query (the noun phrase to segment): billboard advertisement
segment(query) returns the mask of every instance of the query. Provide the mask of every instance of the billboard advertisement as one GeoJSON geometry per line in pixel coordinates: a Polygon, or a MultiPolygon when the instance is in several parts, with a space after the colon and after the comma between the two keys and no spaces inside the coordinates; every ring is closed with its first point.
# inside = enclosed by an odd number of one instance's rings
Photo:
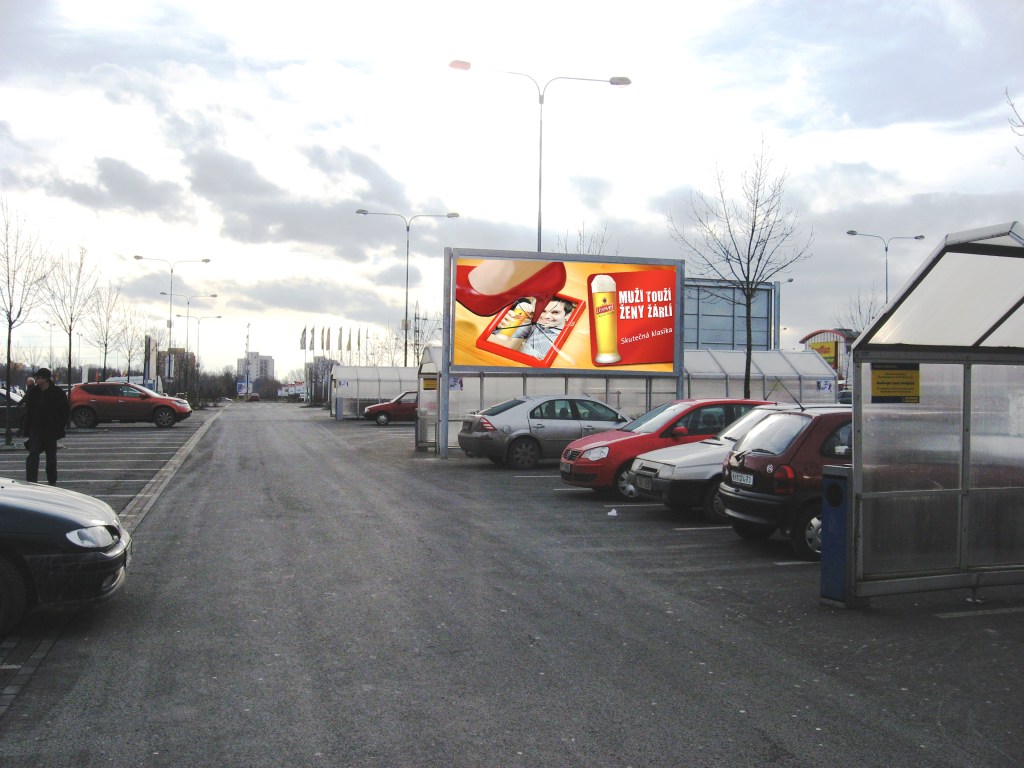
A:
{"type": "Polygon", "coordinates": [[[453,280],[452,366],[466,368],[518,368],[548,370],[607,370],[652,373],[674,373],[681,332],[680,290],[682,278],[680,261],[628,261],[566,255],[513,252],[453,252],[453,280]]]}

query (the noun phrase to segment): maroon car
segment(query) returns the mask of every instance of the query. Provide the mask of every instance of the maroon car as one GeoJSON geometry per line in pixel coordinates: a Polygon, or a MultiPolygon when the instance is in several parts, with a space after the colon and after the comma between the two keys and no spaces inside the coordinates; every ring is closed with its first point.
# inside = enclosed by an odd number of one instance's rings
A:
{"type": "Polygon", "coordinates": [[[407,391],[388,401],[366,407],[363,412],[364,419],[374,421],[381,426],[386,425],[393,421],[415,421],[417,414],[417,391],[407,391]]]}
{"type": "Polygon", "coordinates": [[[799,409],[771,414],[752,428],[733,448],[723,466],[723,480],[719,488],[719,495],[735,532],[742,538],[754,540],[768,539],[776,530],[787,536],[798,556],[810,560],[820,559],[823,470],[824,465],[850,465],[852,461],[852,410],[850,406],[838,405],[832,408],[799,409]]]}

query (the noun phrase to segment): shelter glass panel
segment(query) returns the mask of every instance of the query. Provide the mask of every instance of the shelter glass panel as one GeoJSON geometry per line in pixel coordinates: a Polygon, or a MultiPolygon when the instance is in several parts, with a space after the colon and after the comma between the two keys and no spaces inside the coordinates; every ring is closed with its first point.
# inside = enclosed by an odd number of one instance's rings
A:
{"type": "MultiPolygon", "coordinates": [[[[962,459],[962,427],[963,369],[961,365],[943,364],[920,364],[920,403],[871,403],[870,391],[865,392],[862,413],[863,433],[856,449],[862,451],[862,490],[868,492],[950,489],[959,489],[962,459]]],[[[866,390],[871,387],[870,363],[862,365],[862,382],[866,390]]]]}
{"type": "Polygon", "coordinates": [[[959,493],[939,493],[935,494],[907,494],[862,500],[863,545],[863,572],[866,577],[901,574],[944,571],[956,568],[959,557],[958,535],[959,529],[959,493]]]}
{"type": "Polygon", "coordinates": [[[969,495],[970,512],[968,528],[968,563],[976,567],[1017,565],[1024,562],[1024,521],[1020,512],[1024,507],[1024,488],[974,490],[969,495]]]}
{"type": "Polygon", "coordinates": [[[1024,488],[1024,383],[1020,366],[1002,365],[974,365],[971,377],[970,483],[972,488],[1024,488]]]}

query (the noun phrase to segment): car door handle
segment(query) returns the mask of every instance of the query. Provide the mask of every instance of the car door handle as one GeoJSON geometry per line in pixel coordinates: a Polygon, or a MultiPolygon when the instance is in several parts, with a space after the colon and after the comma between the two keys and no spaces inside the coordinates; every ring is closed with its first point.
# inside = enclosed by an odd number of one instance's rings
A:
{"type": "Polygon", "coordinates": [[[544,429],[545,425],[542,423],[537,423],[532,426],[531,429],[535,430],[544,429]]]}

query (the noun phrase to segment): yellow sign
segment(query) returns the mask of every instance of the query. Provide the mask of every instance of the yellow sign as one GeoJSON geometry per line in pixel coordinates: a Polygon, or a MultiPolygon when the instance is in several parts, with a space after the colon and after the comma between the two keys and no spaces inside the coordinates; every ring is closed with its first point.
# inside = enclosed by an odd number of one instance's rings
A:
{"type": "Polygon", "coordinates": [[[873,363],[871,367],[871,403],[920,403],[920,364],[888,363],[873,363]]]}
{"type": "Polygon", "coordinates": [[[809,344],[810,348],[819,354],[834,370],[838,370],[838,341],[826,341],[812,342],[809,344]]]}

